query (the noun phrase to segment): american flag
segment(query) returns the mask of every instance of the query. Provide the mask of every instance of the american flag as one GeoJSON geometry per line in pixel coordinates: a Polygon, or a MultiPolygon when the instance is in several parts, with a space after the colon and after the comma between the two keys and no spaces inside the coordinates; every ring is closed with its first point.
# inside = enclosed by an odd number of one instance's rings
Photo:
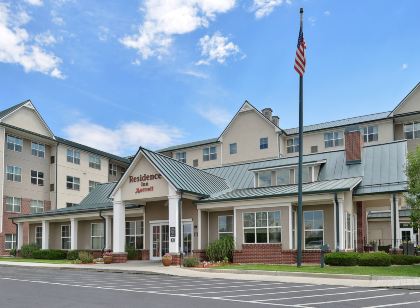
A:
{"type": "Polygon", "coordinates": [[[299,74],[302,78],[305,71],[306,60],[305,55],[306,44],[303,35],[302,27],[300,27],[299,35],[298,39],[297,48],[294,67],[298,74],[299,74]]]}

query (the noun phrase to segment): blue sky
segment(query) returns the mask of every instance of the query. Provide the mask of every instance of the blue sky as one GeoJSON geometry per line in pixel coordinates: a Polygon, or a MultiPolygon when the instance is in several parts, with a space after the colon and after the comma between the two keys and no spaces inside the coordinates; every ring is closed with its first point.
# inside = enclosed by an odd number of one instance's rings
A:
{"type": "Polygon", "coordinates": [[[145,0],[112,1],[108,0],[0,0],[0,105],[2,109],[27,99],[32,100],[55,134],[121,155],[133,154],[139,145],[155,149],[174,144],[216,137],[246,99],[258,108],[271,107],[280,118],[281,128],[297,127],[298,77],[293,68],[299,22],[299,7],[305,7],[304,32],[307,48],[307,72],[305,76],[305,125],[348,117],[390,110],[419,82],[420,62],[419,1],[409,1],[245,0],[145,0]]]}

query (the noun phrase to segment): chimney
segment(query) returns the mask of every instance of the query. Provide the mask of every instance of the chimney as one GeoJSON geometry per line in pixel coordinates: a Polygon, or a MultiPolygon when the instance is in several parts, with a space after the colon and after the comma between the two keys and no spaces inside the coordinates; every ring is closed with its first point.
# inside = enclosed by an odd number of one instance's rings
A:
{"type": "Polygon", "coordinates": [[[279,127],[279,116],[272,116],[272,123],[278,127],[279,127]]]}
{"type": "Polygon", "coordinates": [[[345,145],[346,163],[347,165],[354,164],[360,164],[362,159],[362,154],[363,142],[360,129],[359,129],[358,125],[352,125],[354,126],[349,126],[345,128],[345,145]]]}
{"type": "Polygon", "coordinates": [[[272,111],[274,111],[270,108],[263,108],[265,109],[261,109],[263,110],[261,111],[264,116],[271,121],[272,121],[272,111]]]}

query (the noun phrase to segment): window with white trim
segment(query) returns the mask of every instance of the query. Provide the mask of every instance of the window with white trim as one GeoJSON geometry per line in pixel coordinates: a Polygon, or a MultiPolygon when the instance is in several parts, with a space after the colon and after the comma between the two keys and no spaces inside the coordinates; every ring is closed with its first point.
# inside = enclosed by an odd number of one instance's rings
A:
{"type": "Polygon", "coordinates": [[[405,139],[419,139],[420,137],[420,122],[412,122],[414,123],[410,123],[404,124],[404,133],[405,139]]]}
{"type": "Polygon", "coordinates": [[[41,248],[42,246],[42,226],[35,226],[35,243],[37,247],[41,248]]]}
{"type": "Polygon", "coordinates": [[[364,142],[366,143],[371,142],[378,141],[378,126],[367,126],[363,128],[363,132],[364,142]]]}
{"type": "Polygon", "coordinates": [[[324,214],[323,210],[315,210],[313,211],[304,211],[303,215],[304,217],[304,249],[312,250],[313,249],[320,249],[324,242],[324,214]]]}
{"type": "Polygon", "coordinates": [[[9,212],[20,213],[21,211],[21,198],[15,197],[6,197],[6,211],[9,212]]]}
{"type": "Polygon", "coordinates": [[[66,179],[66,185],[67,189],[76,190],[80,190],[80,178],[75,177],[71,176],[67,176],[66,179]]]}
{"type": "Polygon", "coordinates": [[[71,238],[70,225],[61,225],[61,249],[66,250],[72,249],[71,248],[71,238]]]}
{"type": "Polygon", "coordinates": [[[16,235],[14,234],[5,234],[5,249],[8,250],[14,249],[16,244],[16,235]]]}
{"type": "Polygon", "coordinates": [[[335,147],[339,146],[343,146],[344,142],[344,135],[342,131],[336,131],[334,132],[330,132],[324,133],[324,138],[325,148],[335,147]]]}
{"type": "Polygon", "coordinates": [[[89,192],[90,192],[98,185],[102,183],[98,182],[97,182],[89,180],[89,192]]]}
{"type": "Polygon", "coordinates": [[[71,207],[76,206],[79,204],[67,202],[66,205],[66,207],[71,207]]]}
{"type": "Polygon", "coordinates": [[[345,248],[346,250],[350,250],[354,248],[353,243],[353,217],[350,213],[346,212],[345,213],[344,231],[345,235],[345,248]]]}
{"type": "Polygon", "coordinates": [[[44,173],[39,171],[31,170],[31,183],[35,185],[42,186],[44,186],[44,173]]]}
{"type": "Polygon", "coordinates": [[[32,214],[33,213],[43,213],[44,211],[44,201],[40,200],[31,200],[30,209],[32,214]]]}
{"type": "Polygon", "coordinates": [[[89,167],[92,168],[100,170],[101,168],[101,158],[97,155],[90,154],[89,157],[89,167]]]}
{"type": "Polygon", "coordinates": [[[140,249],[144,249],[144,221],[142,220],[134,220],[132,221],[126,221],[126,247],[131,247],[138,250],[140,249]]]}
{"type": "Polygon", "coordinates": [[[20,168],[21,167],[8,165],[7,168],[6,172],[7,176],[7,180],[17,182],[21,182],[21,175],[22,169],[20,168]]]}
{"type": "Polygon", "coordinates": [[[75,149],[68,148],[67,151],[67,162],[73,163],[75,164],[79,164],[80,166],[80,151],[75,149]]]}
{"type": "Polygon", "coordinates": [[[258,187],[264,187],[271,186],[272,184],[272,172],[270,171],[260,171],[262,172],[258,172],[258,187]]]}
{"type": "Polygon", "coordinates": [[[299,152],[299,137],[295,137],[293,138],[287,139],[286,143],[287,153],[292,153],[299,152]]]}
{"type": "Polygon", "coordinates": [[[176,159],[181,162],[186,163],[186,152],[177,152],[176,155],[176,159]]]}
{"type": "Polygon", "coordinates": [[[230,236],[233,237],[233,215],[220,215],[222,216],[218,216],[218,237],[219,239],[226,236],[230,236]]]}
{"type": "Polygon", "coordinates": [[[10,150],[18,152],[22,152],[23,142],[24,141],[20,138],[9,135],[8,134],[6,139],[7,141],[7,148],[10,150]]]}
{"type": "Polygon", "coordinates": [[[209,147],[203,148],[203,161],[217,160],[217,151],[216,146],[213,146],[209,147]]]}
{"type": "Polygon", "coordinates": [[[91,249],[98,250],[103,249],[104,243],[104,224],[102,223],[91,223],[91,249]]]}
{"type": "Polygon", "coordinates": [[[262,137],[264,138],[260,138],[260,149],[267,149],[268,147],[268,137],[262,137]]]}
{"type": "Polygon", "coordinates": [[[109,166],[109,174],[115,176],[117,175],[117,166],[116,164],[110,163],[109,166]]]}
{"type": "Polygon", "coordinates": [[[289,168],[281,168],[283,169],[278,169],[276,172],[276,184],[279,185],[287,185],[292,184],[291,179],[291,173],[289,168]]]}
{"type": "Polygon", "coordinates": [[[31,143],[31,152],[33,156],[38,156],[36,157],[44,158],[45,156],[45,145],[40,143],[32,142],[31,143]]]}
{"type": "Polygon", "coordinates": [[[264,211],[260,212],[247,212],[243,214],[243,221],[244,243],[281,243],[281,234],[280,211],[264,211]]]}
{"type": "Polygon", "coordinates": [[[229,144],[229,153],[230,155],[237,154],[237,143],[233,143],[229,144]]]}

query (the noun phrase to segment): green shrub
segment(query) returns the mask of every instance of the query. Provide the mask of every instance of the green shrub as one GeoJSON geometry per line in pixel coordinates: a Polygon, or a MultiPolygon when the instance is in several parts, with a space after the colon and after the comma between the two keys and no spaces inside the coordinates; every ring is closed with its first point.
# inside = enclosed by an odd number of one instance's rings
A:
{"type": "Polygon", "coordinates": [[[90,252],[86,251],[80,251],[78,254],[78,259],[82,262],[80,263],[86,264],[93,263],[94,257],[93,259],[93,255],[90,252]]]}
{"type": "Polygon", "coordinates": [[[14,248],[10,250],[9,253],[10,255],[16,257],[17,255],[17,250],[14,248]]]}
{"type": "Polygon", "coordinates": [[[416,256],[406,255],[398,255],[394,254],[396,255],[391,255],[391,264],[396,265],[411,265],[420,263],[420,257],[416,256]]]}
{"type": "Polygon", "coordinates": [[[74,260],[78,259],[79,255],[79,251],[77,250],[71,250],[67,252],[67,260],[74,260]]]}
{"type": "Polygon", "coordinates": [[[47,249],[43,250],[38,250],[33,252],[33,258],[38,259],[57,260],[62,260],[66,259],[67,253],[67,252],[63,250],[51,249],[47,249]]]}
{"type": "Polygon", "coordinates": [[[359,255],[359,260],[358,264],[361,266],[390,266],[391,264],[391,257],[389,254],[382,252],[376,252],[374,253],[363,253],[359,255]]]}
{"type": "Polygon", "coordinates": [[[325,254],[325,264],[333,266],[354,266],[358,265],[359,255],[358,253],[354,252],[334,252],[330,253],[325,254]]]}
{"type": "Polygon", "coordinates": [[[126,246],[127,258],[129,260],[137,260],[138,258],[138,253],[136,249],[132,246],[128,246],[127,248],[126,246]]]}
{"type": "Polygon", "coordinates": [[[183,266],[186,267],[195,267],[199,265],[199,260],[195,257],[187,257],[183,259],[183,266]]]}
{"type": "Polygon", "coordinates": [[[24,246],[23,244],[20,250],[20,256],[23,258],[33,258],[33,253],[40,250],[38,246],[35,244],[25,244],[24,246]]]}
{"type": "Polygon", "coordinates": [[[217,240],[210,244],[206,250],[206,254],[209,260],[217,262],[218,261],[223,261],[227,258],[230,261],[232,261],[234,248],[234,242],[233,237],[229,236],[225,236],[217,240]]]}

